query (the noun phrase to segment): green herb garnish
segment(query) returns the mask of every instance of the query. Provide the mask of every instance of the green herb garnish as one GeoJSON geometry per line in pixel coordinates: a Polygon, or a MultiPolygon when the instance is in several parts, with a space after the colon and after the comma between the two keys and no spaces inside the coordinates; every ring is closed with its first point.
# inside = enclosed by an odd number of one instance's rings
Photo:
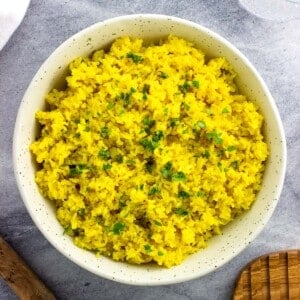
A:
{"type": "Polygon", "coordinates": [[[231,167],[235,170],[237,170],[239,165],[238,162],[239,161],[234,161],[231,163],[231,167]]]}
{"type": "Polygon", "coordinates": [[[167,74],[163,72],[160,72],[162,73],[158,76],[161,78],[165,79],[169,77],[168,74],[167,74]]]}
{"type": "Polygon", "coordinates": [[[190,110],[190,105],[187,103],[185,102],[183,103],[184,107],[187,111],[190,110]]]}
{"type": "Polygon", "coordinates": [[[202,157],[207,158],[207,160],[210,156],[210,154],[208,150],[206,150],[202,153],[202,157]]]}
{"type": "Polygon", "coordinates": [[[195,80],[193,80],[192,83],[193,87],[198,88],[200,87],[199,81],[195,80]]]}
{"type": "Polygon", "coordinates": [[[105,126],[106,127],[102,127],[101,129],[101,133],[100,133],[102,138],[106,138],[105,139],[109,137],[110,133],[110,132],[109,128],[105,126]]]}
{"type": "Polygon", "coordinates": [[[182,216],[187,216],[188,215],[188,211],[186,209],[182,208],[176,208],[172,211],[174,211],[174,213],[182,216]]]}
{"type": "Polygon", "coordinates": [[[143,61],[143,57],[133,53],[134,52],[128,52],[126,56],[128,58],[132,59],[132,61],[136,64],[141,63],[139,62],[143,61]]]}
{"type": "Polygon", "coordinates": [[[85,208],[81,208],[77,210],[77,215],[81,217],[83,217],[86,213],[85,208]]]}
{"type": "Polygon", "coordinates": [[[150,139],[145,138],[141,140],[140,139],[140,143],[144,148],[144,149],[148,150],[152,152],[157,148],[158,144],[157,142],[154,142],[150,139]]]}
{"type": "Polygon", "coordinates": [[[186,199],[190,197],[190,194],[187,192],[183,190],[181,190],[177,193],[179,194],[177,195],[179,198],[186,199]]]}
{"type": "Polygon", "coordinates": [[[99,156],[104,160],[109,160],[111,157],[110,153],[108,149],[103,148],[98,152],[98,156],[99,156]]]}
{"type": "Polygon", "coordinates": [[[157,252],[158,256],[163,256],[165,254],[163,252],[159,251],[157,252]]]}
{"type": "Polygon", "coordinates": [[[80,164],[76,165],[69,165],[69,175],[72,176],[79,175],[83,173],[83,171],[86,167],[87,166],[83,164],[80,164]]]}
{"type": "Polygon", "coordinates": [[[144,244],[144,250],[148,253],[150,253],[152,250],[150,245],[146,244],[145,246],[144,244]]]}
{"type": "Polygon", "coordinates": [[[161,173],[164,178],[170,180],[172,177],[172,164],[170,161],[166,163],[160,170],[161,173]]]}
{"type": "Polygon", "coordinates": [[[144,131],[148,134],[150,134],[150,132],[151,128],[155,125],[156,121],[152,119],[151,120],[148,116],[146,117],[142,120],[143,125],[145,125],[144,131]]]}
{"type": "Polygon", "coordinates": [[[63,235],[68,234],[66,235],[73,236],[73,229],[72,229],[70,224],[64,228],[63,235]]]}
{"type": "Polygon", "coordinates": [[[229,152],[235,151],[236,150],[236,146],[228,146],[226,150],[229,152]]]}
{"type": "Polygon", "coordinates": [[[222,133],[218,133],[215,131],[211,132],[210,132],[206,134],[206,137],[210,140],[212,140],[215,144],[219,145],[223,143],[223,139],[221,137],[222,133]]]}
{"type": "Polygon", "coordinates": [[[227,107],[225,107],[224,109],[223,107],[222,114],[227,113],[229,113],[229,111],[227,107]]]}
{"type": "Polygon", "coordinates": [[[106,171],[111,169],[112,167],[112,165],[110,164],[103,164],[103,170],[106,171]]]}
{"type": "Polygon", "coordinates": [[[148,194],[150,196],[157,195],[155,194],[160,194],[160,189],[158,187],[154,186],[150,188],[148,194]]]}
{"type": "Polygon", "coordinates": [[[179,172],[172,174],[172,181],[185,181],[186,179],[186,177],[184,173],[180,171],[179,172]]]}
{"type": "Polygon", "coordinates": [[[205,196],[205,192],[202,191],[198,191],[196,194],[197,197],[204,197],[205,196]]]}
{"type": "Polygon", "coordinates": [[[115,161],[119,163],[123,163],[123,156],[121,154],[117,154],[114,159],[115,159],[115,161]]]}
{"type": "Polygon", "coordinates": [[[191,87],[189,83],[188,82],[184,82],[183,85],[180,85],[178,86],[180,91],[184,94],[186,94],[189,90],[191,87]]]}
{"type": "Polygon", "coordinates": [[[197,127],[201,129],[207,128],[206,127],[206,123],[203,121],[199,121],[195,124],[196,126],[197,127]]]}
{"type": "Polygon", "coordinates": [[[179,118],[171,118],[170,123],[170,125],[172,128],[176,126],[178,121],[179,121],[179,118]]]}
{"type": "Polygon", "coordinates": [[[163,137],[164,136],[162,131],[158,131],[154,132],[154,133],[152,137],[152,141],[155,142],[159,142],[163,137]]]}
{"type": "Polygon", "coordinates": [[[154,220],[154,224],[158,226],[162,226],[162,223],[156,220],[154,220]]]}
{"type": "Polygon", "coordinates": [[[220,162],[218,162],[217,165],[220,171],[222,171],[222,163],[220,162]]]}
{"type": "Polygon", "coordinates": [[[119,235],[123,230],[124,232],[125,226],[126,225],[122,222],[118,222],[113,225],[113,229],[112,230],[114,234],[119,235]]]}
{"type": "Polygon", "coordinates": [[[135,165],[136,162],[134,160],[130,160],[130,159],[126,161],[126,164],[130,166],[135,165]]]}

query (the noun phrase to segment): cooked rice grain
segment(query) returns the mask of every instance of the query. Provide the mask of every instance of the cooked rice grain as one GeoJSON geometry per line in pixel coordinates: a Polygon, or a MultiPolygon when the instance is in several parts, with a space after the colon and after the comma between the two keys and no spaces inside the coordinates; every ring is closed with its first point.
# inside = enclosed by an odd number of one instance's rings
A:
{"type": "Polygon", "coordinates": [[[41,167],[36,173],[36,181],[42,194],[55,203],[59,221],[78,246],[112,258],[116,260],[139,264],[154,261],[159,265],[169,267],[180,264],[186,256],[206,246],[206,241],[214,235],[219,234],[222,227],[251,206],[260,187],[268,150],[261,131],[263,118],[255,104],[239,93],[234,80],[236,74],[225,58],[220,57],[207,60],[202,52],[183,39],[170,35],[166,40],[155,45],[145,46],[143,40],[126,37],[116,39],[107,53],[101,49],[88,58],[79,57],[69,64],[70,74],[66,77],[67,87],[64,91],[52,90],[45,98],[51,110],[36,112],[36,119],[42,126],[40,137],[29,147],[41,167]]]}

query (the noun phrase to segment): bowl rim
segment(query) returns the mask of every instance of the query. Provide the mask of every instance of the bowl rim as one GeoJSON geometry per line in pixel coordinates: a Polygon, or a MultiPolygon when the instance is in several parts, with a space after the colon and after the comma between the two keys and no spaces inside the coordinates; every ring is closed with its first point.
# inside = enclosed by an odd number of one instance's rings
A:
{"type": "MultiPolygon", "coordinates": [[[[131,285],[150,286],[154,286],[179,283],[202,277],[215,270],[227,263],[238,255],[246,248],[243,242],[237,245],[235,253],[227,260],[217,266],[217,268],[213,267],[204,271],[200,274],[196,272],[191,272],[189,276],[167,279],[161,279],[154,282],[149,282],[142,279],[136,282],[119,279],[108,274],[100,270],[97,272],[91,267],[85,264],[80,260],[68,255],[64,249],[55,243],[55,237],[53,237],[46,231],[44,227],[40,226],[37,216],[30,205],[25,193],[25,187],[23,187],[21,177],[18,171],[19,169],[17,161],[18,153],[18,136],[21,131],[21,121],[23,108],[27,105],[24,101],[34,80],[49,60],[68,44],[73,39],[79,37],[100,26],[108,26],[112,23],[145,17],[160,21],[165,20],[174,21],[192,27],[209,35],[220,43],[223,44],[236,54],[243,63],[254,75],[258,80],[271,106],[278,125],[280,137],[282,141],[282,163],[279,171],[281,175],[276,190],[277,200],[271,203],[269,209],[264,216],[264,220],[268,223],[277,205],[283,186],[285,176],[287,155],[286,142],[283,126],[279,113],[274,100],[267,86],[259,73],[245,55],[226,39],[221,36],[217,33],[201,25],[191,21],[177,17],[161,14],[142,14],[136,14],[124,15],[107,19],[93,24],[79,31],[67,39],[54,50],[41,65],[31,80],[24,94],[18,110],[14,131],[12,151],[14,172],[19,192],[27,210],[36,226],[50,244],[63,255],[70,260],[84,269],[89,271],[98,276],[114,281],[131,285]]],[[[249,244],[257,237],[266,224],[262,222],[253,230],[253,234],[248,238],[249,244]]]]}

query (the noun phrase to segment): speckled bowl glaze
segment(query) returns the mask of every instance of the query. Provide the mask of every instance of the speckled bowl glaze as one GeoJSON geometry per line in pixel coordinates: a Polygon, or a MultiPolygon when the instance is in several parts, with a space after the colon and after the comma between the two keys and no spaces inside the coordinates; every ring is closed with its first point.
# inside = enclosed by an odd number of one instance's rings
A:
{"type": "Polygon", "coordinates": [[[72,261],[97,275],[123,283],[138,285],[157,285],[177,283],[193,279],[204,275],[218,268],[233,258],[241,251],[257,236],[271,216],[278,201],[283,183],[286,161],[286,148],[283,127],[274,101],[263,80],[245,56],[226,40],[215,33],[195,23],[173,17],[160,15],[131,15],[119,17],[98,23],[81,31],[70,38],[55,50],[44,63],[34,77],[25,94],[20,106],[15,126],[13,150],[14,167],[17,183],[24,202],[33,220],[45,237],[55,248],[72,261]],[[264,131],[270,151],[270,155],[268,160],[261,190],[251,210],[242,215],[223,229],[223,233],[211,239],[208,243],[208,247],[187,258],[181,265],[168,269],[150,265],[133,265],[113,261],[105,257],[97,257],[92,253],[76,247],[68,236],[63,235],[63,231],[55,216],[55,210],[51,203],[41,196],[34,180],[36,166],[29,150],[29,146],[36,137],[38,130],[34,115],[37,110],[45,108],[44,97],[52,88],[61,86],[65,75],[68,63],[78,56],[86,56],[97,49],[106,47],[116,38],[125,35],[153,40],[165,37],[170,33],[184,38],[194,43],[210,57],[223,56],[227,58],[238,74],[237,81],[241,91],[258,104],[265,117],[264,131]]]}

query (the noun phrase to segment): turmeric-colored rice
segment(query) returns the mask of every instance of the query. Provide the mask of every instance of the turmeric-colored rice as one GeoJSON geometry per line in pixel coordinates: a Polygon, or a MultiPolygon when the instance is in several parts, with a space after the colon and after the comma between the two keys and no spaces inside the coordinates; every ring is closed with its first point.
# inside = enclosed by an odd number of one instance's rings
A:
{"type": "Polygon", "coordinates": [[[36,119],[42,126],[40,135],[30,148],[41,168],[36,172],[36,181],[42,194],[56,204],[58,220],[64,228],[64,233],[72,237],[76,245],[116,260],[139,264],[153,261],[162,266],[169,267],[180,264],[187,256],[206,246],[207,239],[219,233],[222,227],[251,206],[260,187],[268,150],[261,131],[263,118],[255,104],[239,93],[234,80],[236,74],[224,57],[207,59],[201,51],[185,40],[174,36],[170,36],[157,44],[145,45],[142,39],[125,37],[115,40],[108,52],[101,50],[94,52],[90,58],[79,57],[70,63],[66,89],[62,91],[52,90],[46,97],[50,110],[36,112],[36,119]]]}

